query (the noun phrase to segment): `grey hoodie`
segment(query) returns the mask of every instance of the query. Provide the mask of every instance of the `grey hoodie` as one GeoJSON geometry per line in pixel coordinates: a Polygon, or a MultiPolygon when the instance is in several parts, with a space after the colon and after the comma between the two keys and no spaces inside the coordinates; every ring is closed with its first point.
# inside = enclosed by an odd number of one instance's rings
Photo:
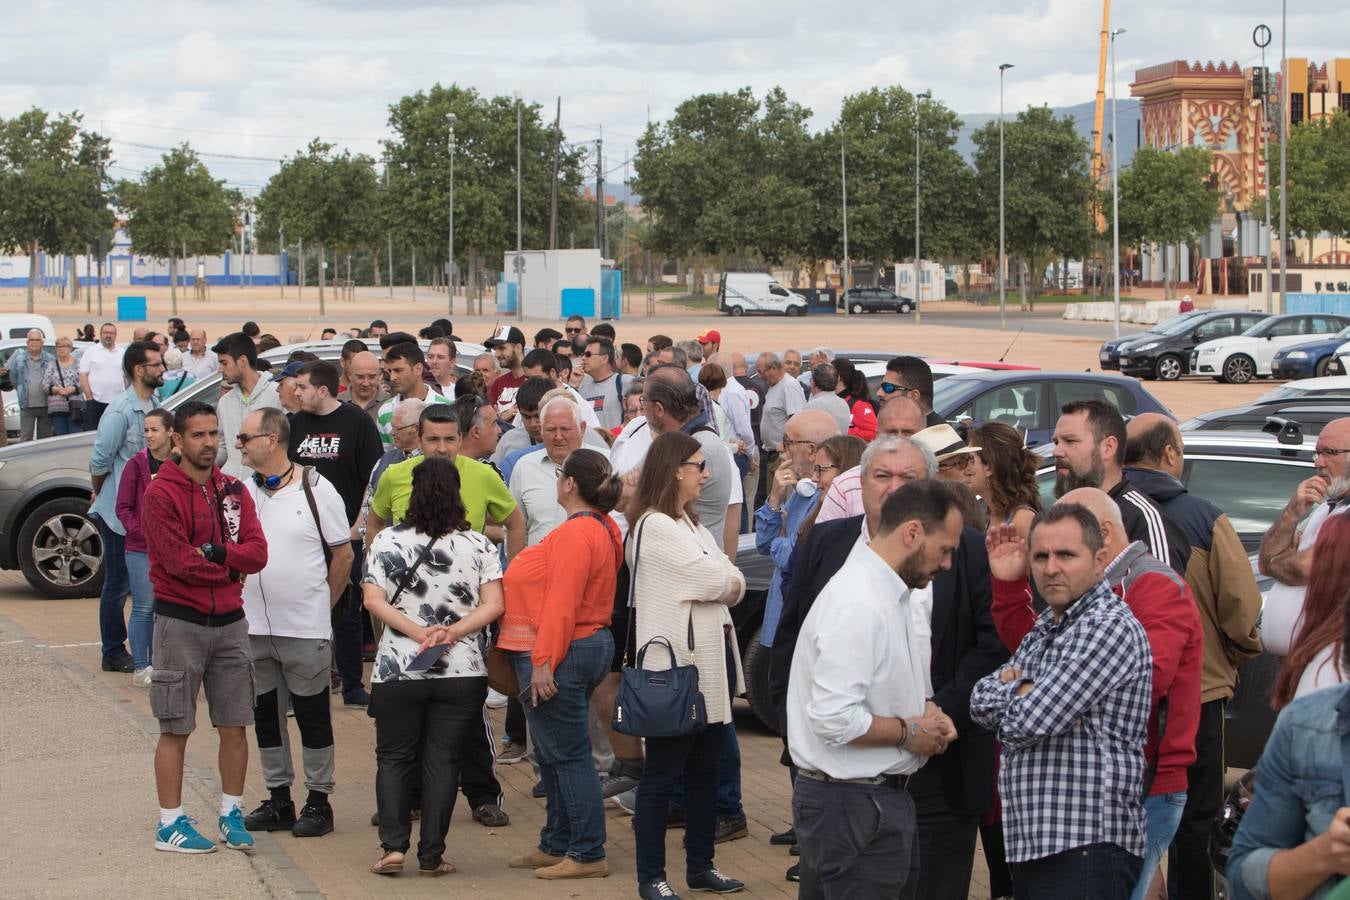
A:
{"type": "Polygon", "coordinates": [[[241,451],[234,445],[241,428],[243,420],[252,412],[268,407],[282,409],[276,383],[269,372],[260,372],[258,380],[246,402],[240,385],[236,385],[219,399],[217,406],[220,446],[217,456],[217,464],[225,474],[241,480],[251,476],[253,470],[243,465],[241,451]]]}

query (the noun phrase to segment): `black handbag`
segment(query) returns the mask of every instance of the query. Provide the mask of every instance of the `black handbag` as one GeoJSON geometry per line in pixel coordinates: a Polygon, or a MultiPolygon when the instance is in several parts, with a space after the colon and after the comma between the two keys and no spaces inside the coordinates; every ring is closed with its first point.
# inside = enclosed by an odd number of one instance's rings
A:
{"type": "MultiPolygon", "coordinates": [[[[635,666],[625,665],[621,671],[621,683],[616,697],[611,725],[615,731],[632,736],[652,738],[680,737],[700,733],[708,726],[704,696],[699,689],[698,670],[694,665],[678,666],[672,645],[665,637],[655,637],[637,651],[635,666]],[[646,654],[653,645],[664,646],[671,658],[671,669],[657,671],[647,670],[644,666],[646,654]]],[[[629,587],[628,620],[624,645],[628,644],[635,614],[635,587],[642,525],[640,523],[634,540],[635,550],[629,587]]],[[[695,646],[691,612],[688,627],[688,647],[691,652],[695,646]]]]}

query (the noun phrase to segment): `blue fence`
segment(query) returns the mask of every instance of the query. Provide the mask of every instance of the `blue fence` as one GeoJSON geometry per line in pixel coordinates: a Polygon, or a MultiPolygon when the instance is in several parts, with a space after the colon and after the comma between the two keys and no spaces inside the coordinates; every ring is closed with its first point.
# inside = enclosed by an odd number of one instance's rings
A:
{"type": "Polygon", "coordinates": [[[622,270],[602,270],[601,305],[600,315],[602,319],[620,319],[622,310],[622,270]]]}
{"type": "Polygon", "coordinates": [[[1289,313],[1318,313],[1350,315],[1350,293],[1322,293],[1318,294],[1302,293],[1292,293],[1285,296],[1285,311],[1289,313]]]}

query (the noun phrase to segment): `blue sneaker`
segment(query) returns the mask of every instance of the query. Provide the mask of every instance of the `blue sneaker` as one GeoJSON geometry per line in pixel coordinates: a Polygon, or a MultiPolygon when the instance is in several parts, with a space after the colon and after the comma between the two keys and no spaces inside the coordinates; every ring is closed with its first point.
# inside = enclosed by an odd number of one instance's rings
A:
{"type": "Polygon", "coordinates": [[[163,851],[194,854],[213,853],[216,849],[214,843],[202,836],[193,826],[197,820],[189,818],[185,815],[181,815],[169,826],[160,825],[156,832],[155,849],[163,851]]]}
{"type": "Polygon", "coordinates": [[[254,846],[254,839],[245,826],[244,817],[240,808],[236,805],[227,816],[219,816],[218,824],[222,840],[228,848],[239,850],[251,850],[254,846]]]}

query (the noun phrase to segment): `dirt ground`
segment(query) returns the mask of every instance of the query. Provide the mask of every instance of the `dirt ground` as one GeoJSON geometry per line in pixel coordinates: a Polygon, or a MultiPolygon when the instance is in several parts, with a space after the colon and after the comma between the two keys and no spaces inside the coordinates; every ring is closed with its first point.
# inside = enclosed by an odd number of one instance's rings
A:
{"type": "MultiPolygon", "coordinates": [[[[724,349],[746,352],[793,347],[804,349],[821,345],[839,349],[906,352],[953,360],[998,360],[1035,365],[1048,370],[1072,371],[1097,370],[1097,347],[1112,331],[1109,323],[1064,323],[1057,318],[1060,307],[1043,305],[1031,316],[1017,311],[1011,296],[1007,329],[969,327],[972,319],[988,320],[991,311],[959,301],[926,304],[922,325],[915,325],[912,317],[820,315],[797,319],[782,317],[749,317],[733,319],[712,310],[691,310],[666,300],[657,300],[655,317],[647,317],[645,297],[637,293],[629,298],[629,310],[614,324],[620,340],[645,345],[648,336],[662,332],[677,340],[691,339],[710,326],[722,333],[724,349]],[[1046,333],[1052,323],[1057,333],[1046,333]]],[[[318,338],[325,324],[341,329],[368,325],[373,318],[385,319],[391,328],[415,331],[448,312],[445,292],[397,287],[391,300],[387,288],[358,288],[354,301],[339,300],[328,290],[321,315],[317,289],[310,285],[301,293],[295,289],[215,287],[205,302],[189,299],[181,289],[176,312],[191,326],[202,326],[213,339],[251,319],[283,342],[318,338]]],[[[103,288],[103,316],[82,294],[78,304],[39,291],[35,309],[51,317],[58,330],[70,333],[83,323],[115,320],[118,294],[147,297],[149,327],[162,327],[173,311],[169,288],[103,288]]],[[[1271,389],[1275,382],[1265,379],[1243,386],[1218,384],[1209,379],[1188,378],[1174,383],[1147,382],[1146,388],[1183,420],[1204,411],[1246,403],[1271,389]]],[[[500,320],[494,315],[468,316],[463,296],[456,297],[450,317],[464,340],[483,341],[500,320]]],[[[0,313],[24,312],[26,299],[23,290],[0,290],[0,313]]],[[[528,320],[520,324],[527,337],[548,324],[561,329],[560,322],[528,320]]]]}

